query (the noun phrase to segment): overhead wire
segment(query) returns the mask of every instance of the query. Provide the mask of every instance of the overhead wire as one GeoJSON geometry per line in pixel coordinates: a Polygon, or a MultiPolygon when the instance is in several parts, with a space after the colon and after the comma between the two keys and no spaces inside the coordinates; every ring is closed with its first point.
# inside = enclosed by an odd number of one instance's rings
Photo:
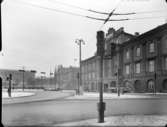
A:
{"type": "MultiPolygon", "coordinates": [[[[104,21],[107,19],[98,18],[90,16],[87,16],[75,13],[67,11],[65,11],[53,8],[46,7],[35,4],[30,3],[21,1],[22,0],[16,0],[19,1],[21,3],[35,7],[48,10],[57,12],[71,15],[76,16],[78,16],[91,19],[100,21],[104,21]]],[[[121,21],[134,20],[147,19],[162,18],[166,16],[161,16],[159,17],[150,17],[136,18],[132,18],[118,19],[110,19],[107,21],[121,21]]]]}
{"type": "MultiPolygon", "coordinates": [[[[65,11],[53,8],[46,7],[39,5],[27,2],[24,2],[20,0],[18,1],[24,4],[30,5],[31,6],[40,8],[52,11],[63,13],[72,15],[76,16],[85,17],[86,18],[99,20],[103,21],[106,19],[94,18],[96,17],[87,16],[75,13],[67,11],[65,11]]],[[[110,19],[113,21],[121,21],[126,20],[128,19],[110,19]]]]}
{"type": "MultiPolygon", "coordinates": [[[[74,5],[62,2],[61,2],[57,0],[47,0],[49,1],[53,3],[53,2],[63,5],[74,8],[82,10],[91,12],[99,14],[107,15],[111,14],[107,12],[97,11],[92,9],[88,9],[84,8],[74,5]]],[[[166,12],[166,10],[154,10],[150,11],[143,11],[139,12],[141,11],[137,12],[132,12],[128,13],[130,12],[120,13],[114,13],[111,15],[132,15],[136,14],[134,15],[138,14],[153,13],[166,12]]]]}
{"type": "Polygon", "coordinates": [[[21,0],[19,0],[19,2],[25,4],[25,5],[29,5],[35,7],[41,8],[47,10],[58,12],[66,14],[68,14],[76,16],[84,17],[86,16],[75,13],[67,11],[65,11],[53,8],[46,7],[39,5],[28,2],[25,2],[21,0]]]}
{"type": "Polygon", "coordinates": [[[121,2],[121,0],[117,3],[117,4],[115,8],[111,11],[106,19],[105,19],[104,23],[100,26],[99,30],[103,29],[102,28],[108,21],[113,14],[116,9],[117,9],[121,2]]]}

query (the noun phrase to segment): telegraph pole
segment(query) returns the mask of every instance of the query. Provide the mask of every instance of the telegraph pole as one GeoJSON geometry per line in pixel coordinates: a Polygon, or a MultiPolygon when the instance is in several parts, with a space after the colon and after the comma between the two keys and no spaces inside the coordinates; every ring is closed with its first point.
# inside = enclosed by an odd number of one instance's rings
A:
{"type": "Polygon", "coordinates": [[[98,110],[98,114],[99,112],[98,117],[98,121],[99,123],[103,123],[104,122],[104,118],[105,104],[103,101],[103,65],[104,49],[104,32],[102,31],[98,31],[97,34],[97,56],[101,57],[100,58],[100,64],[99,68],[100,72],[99,81],[100,79],[99,84],[99,97],[98,110]]]}
{"type": "Polygon", "coordinates": [[[116,44],[116,48],[117,56],[116,55],[117,59],[117,92],[119,97],[120,95],[120,84],[119,80],[120,72],[120,63],[119,58],[120,60],[120,55],[119,50],[120,48],[118,44],[116,44]]]}
{"type": "Polygon", "coordinates": [[[10,98],[11,96],[11,84],[12,78],[12,74],[9,74],[9,78],[8,76],[7,79],[9,82],[8,95],[10,98]]]}
{"type": "Polygon", "coordinates": [[[81,60],[81,55],[82,51],[81,47],[82,43],[84,46],[85,43],[83,39],[76,39],[75,43],[77,43],[79,47],[79,82],[78,86],[79,84],[79,89],[78,93],[81,95],[83,92],[82,86],[83,88],[82,83],[82,75],[81,62],[82,58],[81,60]]]}

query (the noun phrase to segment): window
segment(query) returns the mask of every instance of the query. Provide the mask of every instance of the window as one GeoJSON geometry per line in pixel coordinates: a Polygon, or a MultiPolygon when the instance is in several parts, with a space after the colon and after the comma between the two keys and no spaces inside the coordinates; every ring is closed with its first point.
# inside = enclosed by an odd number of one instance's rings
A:
{"type": "Polygon", "coordinates": [[[149,72],[154,72],[155,68],[155,61],[154,60],[150,60],[149,63],[149,72]]]}
{"type": "Polygon", "coordinates": [[[130,54],[128,49],[126,52],[126,58],[129,59],[130,58],[130,54]]]}
{"type": "Polygon", "coordinates": [[[148,81],[148,88],[149,90],[153,90],[154,88],[154,82],[155,81],[152,80],[148,81]]]}
{"type": "Polygon", "coordinates": [[[126,65],[125,67],[126,71],[126,74],[129,74],[130,72],[130,65],[126,65]]]}
{"type": "Polygon", "coordinates": [[[137,47],[136,52],[136,56],[139,57],[141,53],[141,51],[140,47],[137,47]]]}
{"type": "Polygon", "coordinates": [[[152,53],[155,51],[155,47],[154,42],[153,42],[149,44],[149,52],[152,53]]]}
{"type": "Polygon", "coordinates": [[[136,63],[135,65],[135,69],[136,73],[140,73],[140,67],[141,69],[140,63],[136,63]]]}
{"type": "Polygon", "coordinates": [[[167,57],[165,57],[165,70],[167,70],[167,57]]]}

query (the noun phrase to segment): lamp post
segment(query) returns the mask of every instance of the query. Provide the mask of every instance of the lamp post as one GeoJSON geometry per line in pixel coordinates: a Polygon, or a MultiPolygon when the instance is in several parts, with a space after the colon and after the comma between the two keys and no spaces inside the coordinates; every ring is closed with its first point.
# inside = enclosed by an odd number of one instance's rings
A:
{"type": "Polygon", "coordinates": [[[42,88],[44,88],[44,84],[43,79],[45,78],[42,79],[42,77],[46,76],[44,75],[47,73],[43,72],[42,72],[40,73],[45,76],[42,76],[41,75],[41,80],[42,88]]]}
{"type": "Polygon", "coordinates": [[[117,93],[119,97],[120,95],[120,84],[119,80],[120,76],[120,45],[115,43],[111,43],[111,59],[114,55],[116,57],[117,61],[117,65],[116,69],[117,69],[115,74],[117,81],[117,93]]]}
{"type": "Polygon", "coordinates": [[[22,72],[23,79],[22,77],[23,81],[22,80],[23,83],[22,88],[24,92],[24,86],[25,88],[24,83],[24,76],[25,70],[23,66],[23,69],[19,70],[19,72],[22,72]]]}
{"type": "Polygon", "coordinates": [[[116,50],[117,54],[116,52],[117,56],[116,54],[117,60],[117,92],[119,97],[120,95],[120,84],[119,80],[120,72],[120,61],[119,63],[120,56],[120,52],[119,54],[120,48],[118,44],[116,44],[116,50]]]}
{"type": "Polygon", "coordinates": [[[50,87],[51,85],[51,78],[53,77],[51,77],[53,74],[50,70],[50,87]]]}
{"type": "Polygon", "coordinates": [[[78,90],[79,94],[82,94],[83,93],[82,89],[83,91],[82,86],[82,75],[81,62],[81,54],[82,52],[81,47],[82,43],[84,46],[85,43],[83,39],[77,39],[76,38],[75,43],[77,43],[79,47],[79,85],[78,83],[79,87],[79,92],[78,90]]]}

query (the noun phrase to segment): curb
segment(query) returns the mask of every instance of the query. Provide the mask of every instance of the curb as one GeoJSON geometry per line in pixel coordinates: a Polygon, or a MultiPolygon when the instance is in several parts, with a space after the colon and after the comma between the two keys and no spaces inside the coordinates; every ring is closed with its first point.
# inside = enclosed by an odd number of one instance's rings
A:
{"type": "MultiPolygon", "coordinates": [[[[27,101],[22,101],[18,102],[20,101],[16,102],[11,102],[7,103],[9,102],[5,103],[2,103],[2,105],[9,105],[13,104],[11,105],[18,104],[24,104],[29,103],[42,102],[55,101],[55,100],[60,101],[62,99],[64,99],[70,96],[74,96],[72,95],[66,95],[68,96],[59,97],[59,98],[45,99],[40,99],[27,101]]],[[[27,95],[27,97],[28,97],[28,96],[27,95]]]]}

